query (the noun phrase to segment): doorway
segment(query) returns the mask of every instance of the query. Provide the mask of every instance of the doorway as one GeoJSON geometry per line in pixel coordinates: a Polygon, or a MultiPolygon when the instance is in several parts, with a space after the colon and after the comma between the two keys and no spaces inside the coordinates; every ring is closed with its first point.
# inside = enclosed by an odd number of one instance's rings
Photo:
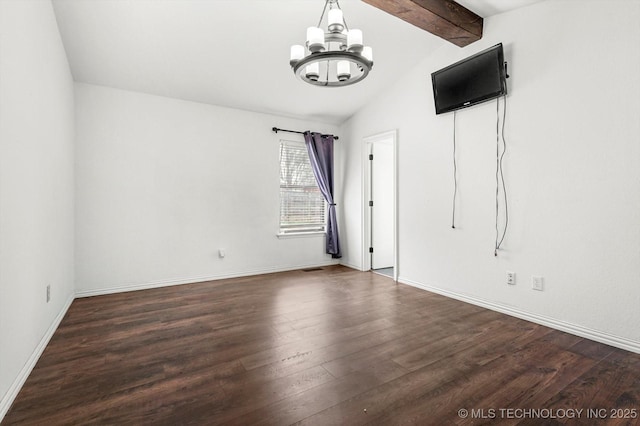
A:
{"type": "Polygon", "coordinates": [[[397,225],[397,164],[396,147],[397,131],[393,130],[368,137],[363,140],[364,145],[363,154],[363,198],[364,204],[363,213],[363,269],[389,276],[398,281],[397,225]]]}

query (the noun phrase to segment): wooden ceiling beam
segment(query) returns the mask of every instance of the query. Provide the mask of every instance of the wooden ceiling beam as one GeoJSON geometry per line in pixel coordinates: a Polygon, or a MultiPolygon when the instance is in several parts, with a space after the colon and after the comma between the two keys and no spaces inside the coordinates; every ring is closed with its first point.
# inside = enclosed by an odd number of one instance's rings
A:
{"type": "Polygon", "coordinates": [[[442,38],[458,46],[463,47],[482,38],[483,18],[479,16],[452,0],[363,0],[364,2],[384,11],[418,27],[442,38]]]}

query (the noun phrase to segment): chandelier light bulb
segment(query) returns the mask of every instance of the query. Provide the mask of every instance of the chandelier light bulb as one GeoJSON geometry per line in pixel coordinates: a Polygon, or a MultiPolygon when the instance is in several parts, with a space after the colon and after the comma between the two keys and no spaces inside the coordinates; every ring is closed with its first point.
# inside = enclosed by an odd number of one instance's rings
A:
{"type": "Polygon", "coordinates": [[[343,14],[342,10],[338,9],[331,9],[328,13],[328,30],[333,33],[339,33],[343,31],[344,27],[344,21],[343,14]]]}
{"type": "Polygon", "coordinates": [[[317,61],[306,66],[305,73],[306,77],[311,80],[316,82],[319,78],[319,64],[317,61]]]}
{"type": "Polygon", "coordinates": [[[316,52],[324,50],[325,35],[322,29],[317,27],[309,27],[307,30],[307,43],[308,47],[311,52],[316,52]]]}
{"type": "Polygon", "coordinates": [[[362,51],[362,56],[366,59],[372,62],[373,62],[373,57],[372,48],[369,46],[365,46],[362,51]]]}
{"type": "Polygon", "coordinates": [[[349,79],[351,75],[350,68],[350,62],[348,61],[338,61],[337,64],[337,76],[338,80],[342,82],[347,80],[349,79]]]}
{"type": "Polygon", "coordinates": [[[291,45],[290,60],[290,64],[294,64],[296,63],[303,58],[305,54],[305,50],[304,46],[300,45],[293,45],[292,47],[291,45]]]}
{"type": "Polygon", "coordinates": [[[350,29],[347,34],[347,47],[348,51],[352,52],[356,52],[358,53],[362,51],[363,47],[363,35],[361,30],[357,29],[350,29]]]}

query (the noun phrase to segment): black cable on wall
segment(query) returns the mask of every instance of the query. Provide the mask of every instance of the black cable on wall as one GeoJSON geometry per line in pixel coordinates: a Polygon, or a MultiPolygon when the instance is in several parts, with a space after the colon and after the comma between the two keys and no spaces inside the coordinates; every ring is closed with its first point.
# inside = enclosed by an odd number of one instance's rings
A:
{"type": "Polygon", "coordinates": [[[508,213],[508,200],[503,170],[503,161],[506,150],[506,140],[504,136],[504,132],[506,116],[507,103],[505,94],[503,105],[503,115],[501,132],[500,129],[499,98],[496,99],[496,197],[495,201],[496,205],[496,220],[495,224],[496,230],[496,235],[494,252],[494,256],[497,256],[499,250],[504,240],[507,231],[509,218],[508,213]],[[500,234],[499,223],[499,213],[500,209],[499,200],[499,190],[501,185],[502,187],[504,202],[504,211],[505,221],[501,236],[500,234]],[[500,154],[500,135],[502,140],[502,151],[500,154]]]}
{"type": "Polygon", "coordinates": [[[452,228],[455,229],[455,215],[456,207],[457,185],[457,172],[456,149],[456,111],[454,111],[453,118],[453,170],[454,190],[452,204],[452,228]]]}

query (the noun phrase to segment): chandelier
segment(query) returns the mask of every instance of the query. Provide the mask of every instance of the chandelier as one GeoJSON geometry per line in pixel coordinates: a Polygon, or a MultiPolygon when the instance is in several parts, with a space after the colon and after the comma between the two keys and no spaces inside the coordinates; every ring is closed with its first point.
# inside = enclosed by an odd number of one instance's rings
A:
{"type": "Polygon", "coordinates": [[[309,84],[328,87],[337,87],[350,85],[360,81],[367,76],[373,65],[372,47],[363,45],[363,35],[361,29],[348,29],[338,0],[326,0],[323,11],[317,26],[307,28],[307,34],[306,47],[301,45],[293,45],[291,49],[290,64],[295,75],[309,84]],[[327,18],[327,32],[320,28],[326,12],[327,18]]]}

